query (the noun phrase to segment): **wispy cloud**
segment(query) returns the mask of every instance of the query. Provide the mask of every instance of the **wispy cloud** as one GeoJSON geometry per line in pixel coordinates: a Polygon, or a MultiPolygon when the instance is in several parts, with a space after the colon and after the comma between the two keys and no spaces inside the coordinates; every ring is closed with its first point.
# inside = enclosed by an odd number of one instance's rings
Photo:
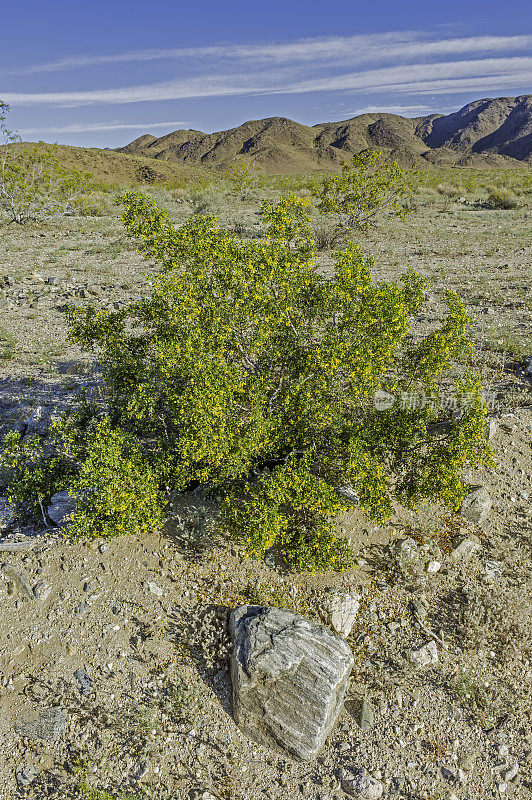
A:
{"type": "Polygon", "coordinates": [[[329,66],[333,65],[358,64],[467,54],[504,52],[530,50],[532,43],[532,35],[498,36],[476,36],[436,39],[423,31],[403,31],[368,35],[303,39],[292,42],[245,45],[224,44],[204,47],[141,50],[123,53],[71,56],[39,64],[0,70],[1,76],[20,76],[115,64],[138,63],[162,60],[175,61],[218,61],[236,63],[248,62],[255,67],[261,64],[287,64],[327,62],[329,66]]]}
{"type": "Polygon", "coordinates": [[[356,91],[416,93],[461,93],[465,91],[504,91],[507,86],[516,91],[529,88],[532,71],[532,57],[516,56],[510,57],[441,61],[434,63],[416,63],[306,77],[309,70],[283,68],[279,66],[235,75],[221,72],[152,84],[91,90],[30,93],[18,92],[4,92],[4,100],[13,105],[57,105],[65,107],[83,106],[95,104],[115,104],[257,94],[297,94],[315,92],[351,92],[356,91]]]}
{"type": "Polygon", "coordinates": [[[65,134],[71,133],[102,132],[116,130],[141,130],[147,133],[152,129],[170,128],[172,131],[187,123],[180,121],[170,121],[166,122],[126,123],[112,122],[108,122],[71,124],[64,126],[25,128],[18,130],[19,135],[30,135],[42,133],[48,134],[52,133],[65,134]]]}

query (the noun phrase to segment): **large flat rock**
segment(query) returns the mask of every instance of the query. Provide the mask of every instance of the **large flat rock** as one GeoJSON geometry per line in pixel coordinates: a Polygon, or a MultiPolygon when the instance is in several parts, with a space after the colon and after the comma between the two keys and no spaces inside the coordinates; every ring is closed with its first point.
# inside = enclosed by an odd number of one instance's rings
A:
{"type": "Polygon", "coordinates": [[[235,721],[244,732],[260,744],[288,753],[298,759],[307,760],[314,758],[327,739],[343,706],[354,661],[350,648],[343,640],[324,627],[288,610],[255,606],[242,606],[233,611],[230,617],[230,632],[234,648],[231,666],[233,689],[233,712],[235,721]]]}

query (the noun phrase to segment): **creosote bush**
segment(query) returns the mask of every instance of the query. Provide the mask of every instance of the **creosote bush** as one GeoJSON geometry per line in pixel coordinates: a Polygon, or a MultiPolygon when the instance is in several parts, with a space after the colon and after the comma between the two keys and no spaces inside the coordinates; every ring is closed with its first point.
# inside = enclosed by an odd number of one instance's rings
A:
{"type": "Polygon", "coordinates": [[[388,163],[382,163],[382,152],[368,149],[353,156],[352,165],[344,165],[340,173],[325,176],[317,192],[318,201],[317,208],[324,213],[331,212],[339,216],[338,229],[347,232],[366,230],[374,223],[379,216],[388,215],[403,219],[410,213],[409,202],[415,194],[416,169],[405,170],[395,161],[388,163]]]}
{"type": "MultiPolygon", "coordinates": [[[[194,216],[178,229],[150,199],[135,191],[123,195],[125,227],[139,242],[142,255],[161,264],[151,294],[119,311],[72,308],[69,313],[71,339],[86,349],[96,350],[101,361],[110,410],[108,437],[116,428],[140,442],[160,487],[180,491],[199,484],[221,498],[224,529],[242,537],[249,553],[257,557],[275,545],[292,568],[313,570],[344,567],[350,561],[347,543],[334,534],[334,516],[356,501],[375,521],[388,519],[396,499],[414,509],[422,498],[441,500],[457,509],[465,493],[462,469],[489,462],[489,449],[484,438],[485,407],[477,378],[470,374],[453,390],[463,412],[450,426],[430,427],[443,416],[438,403],[430,402],[453,362],[468,353],[467,316],[456,294],[447,294],[448,313],[439,329],[416,341],[409,324],[423,302],[423,280],[409,269],[398,283],[375,282],[372,277],[373,262],[353,243],[335,254],[334,274],[328,278],[318,272],[307,200],[291,195],[261,209],[267,227],[263,239],[241,242],[209,217],[194,216]],[[385,393],[388,403],[375,402],[376,392],[385,393]]],[[[84,476],[85,487],[91,485],[90,468],[84,476]]]]}
{"type": "Polygon", "coordinates": [[[84,194],[91,191],[92,185],[87,175],[73,169],[67,170],[60,162],[51,146],[40,143],[32,146],[20,143],[19,137],[8,129],[5,124],[6,113],[9,107],[0,101],[0,209],[7,217],[9,221],[21,224],[37,220],[45,220],[73,213],[84,194]]]}
{"type": "Polygon", "coordinates": [[[518,198],[512,190],[504,187],[491,186],[487,188],[488,194],[487,204],[490,208],[497,209],[514,209],[519,207],[519,202],[518,198]]]}

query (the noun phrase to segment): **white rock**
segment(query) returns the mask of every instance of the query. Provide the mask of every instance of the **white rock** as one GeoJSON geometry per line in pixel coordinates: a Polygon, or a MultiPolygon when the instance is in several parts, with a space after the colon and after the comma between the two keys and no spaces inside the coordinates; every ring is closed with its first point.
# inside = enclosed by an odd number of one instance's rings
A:
{"type": "Polygon", "coordinates": [[[475,537],[471,536],[460,539],[458,544],[452,552],[451,555],[454,561],[468,561],[480,548],[480,541],[475,537]]]}
{"type": "Polygon", "coordinates": [[[490,496],[485,487],[480,486],[473,489],[464,499],[460,511],[463,516],[476,524],[481,525],[485,522],[492,507],[492,501],[490,496]]]}
{"type": "Polygon", "coordinates": [[[360,607],[360,597],[357,595],[352,596],[344,593],[338,593],[330,596],[325,599],[322,604],[322,609],[326,620],[341,637],[346,638],[350,634],[360,607]]]}
{"type": "Polygon", "coordinates": [[[379,780],[367,775],[354,775],[348,772],[344,772],[341,781],[342,789],[348,794],[361,800],[377,800],[383,795],[383,785],[379,780]]]}
{"type": "Polygon", "coordinates": [[[514,779],[517,775],[519,770],[519,766],[516,760],[513,765],[506,769],[501,772],[501,776],[506,783],[514,779]]]}
{"type": "Polygon", "coordinates": [[[432,664],[438,663],[438,656],[437,647],[435,641],[432,640],[420,648],[409,653],[409,658],[410,662],[419,668],[432,664]]]}
{"type": "Polygon", "coordinates": [[[155,595],[159,597],[163,596],[163,589],[153,582],[147,582],[146,585],[150,592],[155,595]]]}
{"type": "Polygon", "coordinates": [[[430,561],[427,567],[427,572],[430,573],[437,573],[440,569],[442,564],[438,561],[434,560],[430,561]]]}

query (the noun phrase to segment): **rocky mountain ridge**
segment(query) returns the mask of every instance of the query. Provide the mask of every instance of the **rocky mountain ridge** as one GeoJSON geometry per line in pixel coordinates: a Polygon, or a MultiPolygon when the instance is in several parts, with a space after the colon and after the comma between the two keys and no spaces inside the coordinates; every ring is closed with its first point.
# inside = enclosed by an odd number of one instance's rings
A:
{"type": "Polygon", "coordinates": [[[335,169],[350,159],[353,154],[370,147],[378,147],[389,158],[394,158],[404,164],[418,163],[422,166],[451,166],[492,167],[516,166],[532,163],[532,95],[477,100],[448,115],[433,114],[428,116],[409,118],[387,113],[368,113],[343,121],[322,123],[309,127],[286,118],[276,117],[249,121],[228,130],[210,133],[193,130],[179,130],[158,138],[147,133],[118,150],[122,153],[133,154],[185,165],[224,169],[241,160],[254,164],[261,171],[273,173],[304,172],[335,169]]]}

